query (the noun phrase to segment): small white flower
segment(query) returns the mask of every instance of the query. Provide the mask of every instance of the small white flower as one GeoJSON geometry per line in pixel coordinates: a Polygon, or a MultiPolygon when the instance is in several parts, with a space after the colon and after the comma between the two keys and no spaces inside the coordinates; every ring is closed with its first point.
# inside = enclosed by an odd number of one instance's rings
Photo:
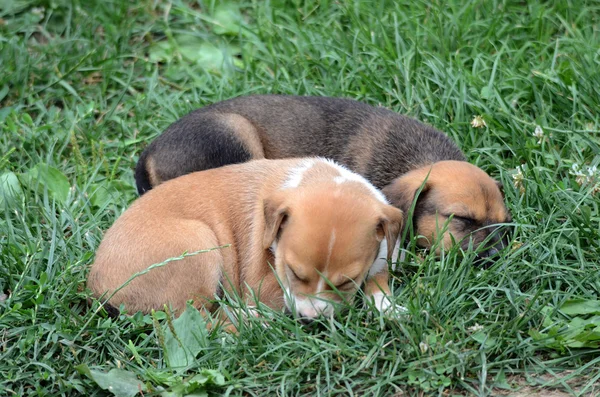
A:
{"type": "Polygon", "coordinates": [[[429,348],[428,344],[424,342],[420,342],[419,345],[419,347],[422,353],[426,353],[427,352],[429,348]]]}
{"type": "Polygon", "coordinates": [[[594,177],[597,171],[597,167],[595,166],[591,167],[588,167],[588,172],[590,176],[590,177],[594,177]]]}
{"type": "Polygon", "coordinates": [[[472,326],[467,328],[468,331],[472,332],[476,332],[481,330],[485,328],[481,325],[477,323],[476,323],[472,326]]]}
{"type": "Polygon", "coordinates": [[[520,165],[516,167],[516,172],[512,175],[513,181],[514,186],[522,193],[526,192],[525,191],[525,189],[524,182],[525,178],[520,165]]]}
{"type": "Polygon", "coordinates": [[[587,182],[588,178],[588,177],[579,166],[577,163],[574,163],[571,168],[570,174],[576,177],[576,182],[580,185],[582,185],[587,182]]]}
{"type": "Polygon", "coordinates": [[[600,179],[597,174],[598,173],[597,166],[587,166],[585,170],[576,163],[573,164],[569,173],[574,176],[577,184],[581,186],[586,185],[592,186],[592,196],[600,192],[600,179]]]}
{"type": "Polygon", "coordinates": [[[533,136],[538,139],[538,144],[541,144],[545,137],[543,129],[542,130],[541,126],[537,125],[533,133],[533,136]]]}
{"type": "Polygon", "coordinates": [[[474,116],[473,120],[471,122],[471,126],[474,128],[479,128],[486,127],[487,125],[485,121],[481,115],[476,115],[478,116],[474,116]]]}

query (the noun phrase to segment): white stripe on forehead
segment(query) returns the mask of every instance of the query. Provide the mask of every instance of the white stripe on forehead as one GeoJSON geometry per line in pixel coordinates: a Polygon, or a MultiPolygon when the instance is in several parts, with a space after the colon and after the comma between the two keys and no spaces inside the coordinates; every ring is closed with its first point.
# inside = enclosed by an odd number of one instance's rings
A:
{"type": "Polygon", "coordinates": [[[357,182],[366,187],[377,200],[385,204],[389,204],[389,203],[383,194],[365,178],[351,171],[347,168],[329,159],[318,157],[320,158],[306,159],[300,162],[300,164],[290,170],[284,183],[281,189],[297,188],[301,183],[306,172],[319,162],[330,166],[336,170],[340,175],[333,178],[334,182],[337,184],[341,184],[347,182],[357,182]]]}
{"type": "Polygon", "coordinates": [[[325,285],[325,279],[328,275],[328,269],[330,262],[333,250],[334,245],[336,240],[336,232],[335,227],[331,233],[328,245],[328,249],[327,256],[324,268],[319,280],[317,287],[317,293],[323,292],[325,285]]]}
{"type": "Polygon", "coordinates": [[[306,159],[301,162],[299,166],[292,168],[288,174],[287,178],[284,183],[282,187],[283,189],[294,188],[298,187],[303,179],[304,173],[314,166],[317,160],[313,159],[306,159]]]}
{"type": "Polygon", "coordinates": [[[389,204],[389,203],[383,194],[374,186],[370,182],[360,175],[351,171],[345,167],[331,160],[327,159],[321,159],[335,168],[340,174],[340,176],[334,178],[334,182],[337,184],[341,184],[347,182],[357,182],[362,184],[369,189],[370,192],[374,195],[376,199],[385,204],[389,204]]]}

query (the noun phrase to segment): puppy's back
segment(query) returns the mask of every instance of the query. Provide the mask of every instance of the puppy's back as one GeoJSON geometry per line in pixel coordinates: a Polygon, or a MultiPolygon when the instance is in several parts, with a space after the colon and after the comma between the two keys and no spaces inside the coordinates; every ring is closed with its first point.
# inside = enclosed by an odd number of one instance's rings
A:
{"type": "Polygon", "coordinates": [[[145,150],[140,158],[136,172],[136,179],[140,194],[163,181],[189,172],[262,158],[276,159],[293,157],[320,156],[333,159],[364,176],[381,189],[395,178],[422,165],[444,160],[465,160],[459,148],[443,133],[427,125],[380,107],[373,107],[354,100],[338,98],[271,95],[257,95],[241,97],[213,104],[192,112],[175,122],[145,150]]]}

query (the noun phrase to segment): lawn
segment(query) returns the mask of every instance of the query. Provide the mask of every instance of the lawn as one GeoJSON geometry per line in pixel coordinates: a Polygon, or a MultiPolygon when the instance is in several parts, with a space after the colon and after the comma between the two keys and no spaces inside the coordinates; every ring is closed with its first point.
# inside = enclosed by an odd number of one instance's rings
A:
{"type": "Polygon", "coordinates": [[[142,0],[136,1],[0,0],[0,395],[162,395],[166,396],[201,395],[479,395],[548,395],[597,395],[600,391],[600,172],[595,168],[600,162],[600,2],[579,0],[531,1],[408,0],[390,1],[336,0],[222,2],[142,0]],[[473,253],[453,250],[439,258],[417,249],[412,241],[404,247],[406,257],[393,281],[396,302],[408,308],[408,315],[384,317],[359,303],[331,319],[306,327],[282,314],[263,309],[266,319],[252,320],[233,335],[215,327],[208,332],[197,312],[189,310],[176,321],[166,312],[110,319],[97,302],[87,303],[86,274],[104,232],[136,197],[132,170],[143,148],[171,123],[191,110],[226,98],[253,93],[343,96],[386,107],[436,126],[454,139],[472,162],[503,182],[506,200],[517,228],[511,245],[492,268],[473,267],[473,253]]]}

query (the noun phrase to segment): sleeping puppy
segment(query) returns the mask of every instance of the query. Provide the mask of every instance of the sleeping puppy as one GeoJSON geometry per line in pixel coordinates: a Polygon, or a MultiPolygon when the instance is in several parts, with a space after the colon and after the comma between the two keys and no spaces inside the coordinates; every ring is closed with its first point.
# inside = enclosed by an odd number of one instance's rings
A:
{"type": "Polygon", "coordinates": [[[508,243],[506,229],[498,228],[498,224],[511,222],[499,184],[478,168],[466,162],[464,156],[455,144],[443,133],[429,126],[382,108],[376,108],[353,100],[333,98],[266,95],[241,97],[214,104],[192,112],[174,123],[142,152],[135,174],[138,191],[142,194],[165,181],[192,172],[261,158],[274,159],[303,156],[321,156],[333,159],[366,178],[383,191],[391,202],[407,214],[420,187],[424,184],[416,203],[412,221],[420,246],[427,248],[440,237],[444,248],[448,250],[454,241],[460,242],[465,250],[471,242],[475,248],[483,244],[478,253],[482,258],[494,255],[508,243]],[[437,236],[447,221],[449,226],[442,236],[437,236]]]}
{"type": "Polygon", "coordinates": [[[382,193],[362,177],[331,161],[319,158],[260,160],[189,174],[162,184],[133,203],[107,232],[98,250],[89,275],[88,286],[96,297],[110,297],[108,303],[114,307],[124,304],[129,312],[159,310],[167,303],[180,313],[191,298],[197,307],[210,311],[215,309],[212,300],[223,293],[223,288],[251,299],[251,291],[264,303],[275,309],[286,308],[306,320],[333,313],[332,301],[351,300],[358,287],[364,283],[365,292],[381,312],[390,308],[387,259],[391,258],[403,221],[402,211],[388,203],[382,193]],[[152,265],[183,254],[231,244],[229,247],[193,255],[154,269],[136,278],[128,285],[118,290],[130,277],[152,265]]]}

